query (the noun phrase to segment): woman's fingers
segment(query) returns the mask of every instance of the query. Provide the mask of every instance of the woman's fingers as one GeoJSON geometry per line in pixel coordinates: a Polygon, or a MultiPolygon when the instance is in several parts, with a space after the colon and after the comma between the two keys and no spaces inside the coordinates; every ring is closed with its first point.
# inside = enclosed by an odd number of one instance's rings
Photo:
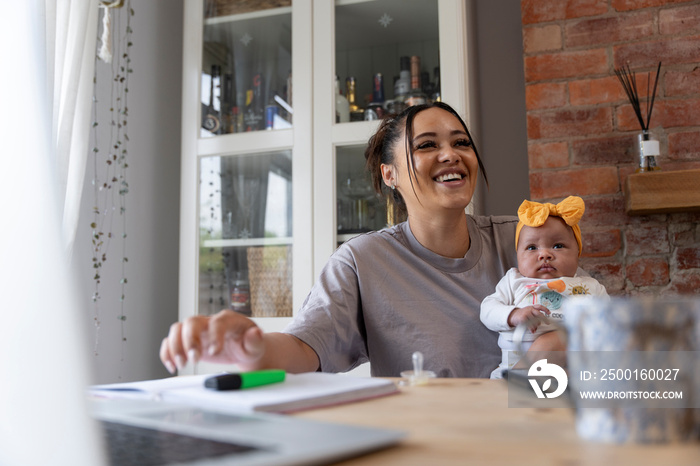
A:
{"type": "Polygon", "coordinates": [[[263,356],[265,349],[262,332],[257,326],[247,328],[241,337],[240,345],[236,346],[236,358],[240,364],[247,368],[253,368],[256,362],[263,356]]]}
{"type": "Polygon", "coordinates": [[[170,373],[175,373],[175,370],[184,368],[188,361],[193,358],[195,362],[201,353],[201,338],[206,329],[208,317],[203,316],[195,316],[187,319],[183,322],[177,322],[171,325],[168,335],[161,343],[160,356],[162,362],[170,373]]]}
{"type": "Polygon", "coordinates": [[[162,342],[160,352],[161,360],[170,373],[174,373],[178,369],[183,369],[188,362],[196,362],[202,359],[211,362],[234,364],[239,363],[251,366],[262,357],[265,350],[262,332],[253,321],[228,309],[211,316],[195,316],[174,324],[170,328],[169,334],[162,342]]]}
{"type": "Polygon", "coordinates": [[[183,341],[183,348],[185,355],[185,360],[194,363],[198,362],[203,351],[203,340],[205,340],[208,332],[209,318],[204,316],[194,316],[186,320],[182,326],[181,334],[183,341]]]}
{"type": "Polygon", "coordinates": [[[161,361],[169,372],[173,375],[176,371],[176,367],[174,361],[171,356],[170,353],[168,341],[167,337],[162,340],[160,350],[160,357],[161,361]]]}
{"type": "Polygon", "coordinates": [[[234,312],[226,310],[222,311],[211,318],[209,325],[209,337],[208,346],[205,350],[207,357],[220,362],[239,363],[246,365],[252,365],[261,358],[264,351],[264,345],[261,331],[252,320],[234,312]]]}

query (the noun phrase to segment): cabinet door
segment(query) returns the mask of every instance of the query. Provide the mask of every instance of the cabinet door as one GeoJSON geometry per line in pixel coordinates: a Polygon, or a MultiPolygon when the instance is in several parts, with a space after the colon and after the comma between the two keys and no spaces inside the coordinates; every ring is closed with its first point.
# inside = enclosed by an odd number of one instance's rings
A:
{"type": "Polygon", "coordinates": [[[467,59],[467,9],[464,0],[374,0],[370,1],[338,0],[332,2],[317,0],[314,4],[314,154],[314,193],[333,193],[329,196],[314,196],[315,274],[320,270],[328,256],[339,243],[359,233],[378,229],[404,219],[396,217],[393,207],[374,193],[364,167],[364,152],[368,139],[376,131],[382,114],[400,111],[407,106],[425,101],[442,100],[453,106],[469,122],[467,59]],[[336,78],[341,92],[350,102],[350,117],[342,119],[336,106],[336,78]]]}
{"type": "Polygon", "coordinates": [[[312,268],[309,260],[293,260],[312,256],[311,166],[311,32],[307,26],[311,17],[311,0],[281,0],[274,2],[248,2],[217,0],[197,0],[185,3],[185,36],[183,70],[182,176],[180,272],[180,320],[196,314],[209,315],[228,307],[250,316],[266,331],[279,330],[285,326],[311,287],[312,268]]]}

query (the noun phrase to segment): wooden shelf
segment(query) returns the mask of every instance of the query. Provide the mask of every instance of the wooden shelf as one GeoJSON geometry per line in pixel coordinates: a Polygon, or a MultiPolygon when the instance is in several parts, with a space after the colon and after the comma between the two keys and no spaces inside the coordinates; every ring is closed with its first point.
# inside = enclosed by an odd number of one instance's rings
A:
{"type": "Polygon", "coordinates": [[[700,211],[700,169],[694,170],[672,171],[667,172],[663,171],[633,174],[627,177],[624,187],[626,214],[631,215],[641,215],[680,212],[691,212],[700,211]]]}

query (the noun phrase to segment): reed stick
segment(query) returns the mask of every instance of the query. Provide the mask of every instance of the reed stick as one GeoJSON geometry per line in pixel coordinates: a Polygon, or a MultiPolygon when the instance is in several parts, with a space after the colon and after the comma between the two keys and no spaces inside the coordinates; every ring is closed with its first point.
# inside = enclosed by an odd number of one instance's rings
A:
{"type": "Polygon", "coordinates": [[[620,68],[615,70],[615,74],[622,85],[631,104],[638,120],[643,131],[648,131],[650,125],[650,121],[656,94],[660,72],[661,62],[659,62],[657,68],[653,89],[650,93],[650,75],[648,72],[646,103],[646,122],[641,107],[641,103],[637,86],[636,75],[630,68],[629,65],[624,65],[620,68]]]}

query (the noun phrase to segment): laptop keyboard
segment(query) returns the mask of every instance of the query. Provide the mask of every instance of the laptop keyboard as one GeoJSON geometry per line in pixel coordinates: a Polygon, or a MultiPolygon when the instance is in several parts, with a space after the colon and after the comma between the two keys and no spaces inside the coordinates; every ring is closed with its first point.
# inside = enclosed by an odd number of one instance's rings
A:
{"type": "Polygon", "coordinates": [[[103,427],[107,448],[109,463],[116,466],[154,466],[188,462],[208,458],[214,458],[226,455],[245,453],[255,451],[256,447],[216,441],[179,434],[107,421],[100,421],[103,427]]]}

